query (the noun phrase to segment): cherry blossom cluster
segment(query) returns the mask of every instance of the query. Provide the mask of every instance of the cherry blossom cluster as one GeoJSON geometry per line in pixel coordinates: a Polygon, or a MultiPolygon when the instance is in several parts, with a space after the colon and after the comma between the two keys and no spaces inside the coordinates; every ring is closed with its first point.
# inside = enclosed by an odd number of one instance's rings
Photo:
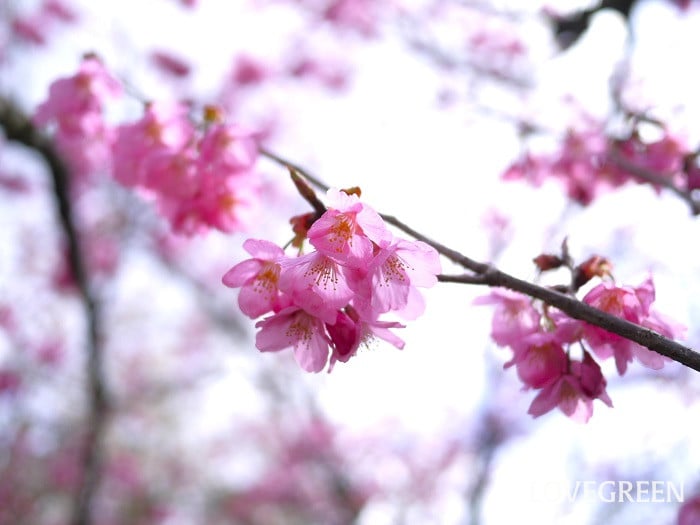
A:
{"type": "Polygon", "coordinates": [[[700,188],[700,170],[696,162],[696,153],[689,150],[682,139],[673,135],[666,130],[661,130],[661,137],[655,140],[643,140],[636,130],[623,139],[610,137],[600,128],[593,127],[583,130],[569,130],[558,152],[551,154],[534,154],[529,152],[510,166],[501,177],[505,180],[525,180],[538,187],[548,178],[558,179],[563,185],[569,198],[585,206],[603,193],[618,188],[631,181],[650,183],[658,193],[661,182],[671,184],[683,191],[691,191],[700,188]],[[634,166],[660,177],[658,182],[643,179],[628,169],[626,165],[634,166]]]}
{"type": "Polygon", "coordinates": [[[128,187],[136,188],[155,201],[159,212],[170,221],[174,231],[188,235],[205,232],[212,228],[230,232],[246,229],[259,203],[259,182],[252,169],[257,159],[257,145],[251,132],[236,125],[220,122],[220,114],[216,108],[205,108],[206,125],[202,128],[196,128],[188,114],[189,109],[184,103],[148,103],[143,115],[138,121],[117,127],[113,150],[113,171],[115,179],[128,187]]]}
{"type": "Polygon", "coordinates": [[[110,99],[120,96],[122,92],[121,84],[110,75],[100,60],[93,56],[86,56],[81,63],[78,72],[71,76],[57,79],[50,86],[47,100],[38,106],[34,116],[35,125],[52,127],[54,140],[57,149],[68,164],[74,181],[79,190],[86,183],[90,176],[99,171],[108,168],[111,157],[110,145],[113,139],[113,129],[106,124],[104,117],[104,104],[110,99]]]}
{"type": "Polygon", "coordinates": [[[39,106],[34,117],[35,124],[52,128],[57,149],[69,165],[74,184],[79,190],[96,172],[111,172],[116,180],[128,187],[135,188],[155,203],[160,213],[169,220],[174,231],[188,235],[200,233],[213,228],[228,232],[246,229],[259,204],[259,182],[252,170],[258,155],[257,144],[251,132],[236,125],[225,123],[220,110],[214,107],[204,108],[204,123],[197,127],[190,116],[190,106],[176,102],[147,103],[143,114],[137,121],[113,127],[106,123],[103,114],[104,102],[123,93],[120,83],[109,74],[99,59],[89,55],[83,60],[77,73],[51,83],[47,100],[39,106]]]}
{"type": "MultiPolygon", "coordinates": [[[[668,359],[636,343],[598,327],[572,318],[553,308],[539,307],[532,299],[524,295],[504,289],[494,289],[489,295],[478,298],[476,304],[495,305],[491,336],[498,346],[511,348],[512,356],[504,368],[515,366],[517,374],[526,389],[539,390],[528,411],[536,418],[557,407],[568,416],[580,422],[587,422],[593,411],[593,402],[596,398],[611,407],[612,402],[606,391],[606,380],[594,355],[601,360],[614,358],[618,373],[623,376],[629,363],[636,360],[646,367],[659,370],[668,359]]],[[[651,275],[638,287],[620,286],[606,280],[593,287],[583,298],[583,302],[602,311],[655,331],[670,338],[682,337],[686,329],[654,310],[655,291],[651,275]]]]}
{"type": "Polygon", "coordinates": [[[420,241],[408,241],[394,236],[376,211],[362,202],[356,194],[333,189],[327,191],[327,209],[310,226],[305,233],[313,251],[297,256],[287,256],[282,249],[269,241],[249,239],[243,245],[252,258],[237,264],[223,276],[223,284],[233,288],[241,288],[238,300],[241,311],[252,319],[272,313],[257,323],[256,347],[261,351],[275,351],[293,347],[296,360],[303,369],[310,372],[320,372],[329,363],[329,372],[337,361],[346,362],[355,355],[360,345],[367,345],[375,338],[383,339],[401,350],[405,343],[390,330],[405,327],[398,322],[379,319],[384,313],[393,312],[405,319],[414,319],[423,313],[424,307],[423,299],[416,287],[429,287],[435,284],[441,268],[438,254],[433,248],[420,241]]]}

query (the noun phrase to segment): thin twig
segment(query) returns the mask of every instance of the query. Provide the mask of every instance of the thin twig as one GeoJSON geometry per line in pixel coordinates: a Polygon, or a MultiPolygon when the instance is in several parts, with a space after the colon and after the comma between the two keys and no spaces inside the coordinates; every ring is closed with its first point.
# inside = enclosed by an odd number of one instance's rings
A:
{"type": "MultiPolygon", "coordinates": [[[[486,285],[492,287],[504,287],[540,300],[557,308],[571,317],[589,323],[626,338],[697,371],[700,371],[700,354],[692,349],[647,328],[630,322],[597,309],[569,295],[516,278],[488,264],[479,262],[463,254],[425,236],[391,215],[379,214],[384,220],[410,236],[431,246],[439,253],[472,273],[461,275],[441,275],[437,278],[442,282],[486,285]]],[[[322,189],[329,188],[306,170],[286,160],[278,155],[265,151],[265,156],[286,167],[292,166],[307,179],[322,189]]]]}
{"type": "Polygon", "coordinates": [[[103,452],[102,448],[107,419],[108,405],[102,361],[99,306],[90,289],[85,261],[80,248],[79,239],[72,208],[69,187],[69,173],[64,163],[54,149],[49,138],[39,132],[29,119],[17,106],[7,99],[0,97],[0,127],[4,128],[7,139],[24,145],[40,154],[47,162],[52,180],[54,196],[56,200],[60,222],[68,248],[68,262],[85,310],[87,330],[87,350],[86,371],[88,384],[89,410],[86,439],[82,456],[83,475],[80,488],[75,497],[72,521],[73,525],[89,525],[92,521],[90,511],[91,504],[99,483],[103,452]]]}
{"type": "Polygon", "coordinates": [[[263,156],[287,168],[297,172],[300,174],[310,182],[319,188],[323,191],[327,191],[331,188],[322,182],[321,180],[314,176],[301,166],[290,161],[264,148],[259,148],[259,153],[263,156]]]}

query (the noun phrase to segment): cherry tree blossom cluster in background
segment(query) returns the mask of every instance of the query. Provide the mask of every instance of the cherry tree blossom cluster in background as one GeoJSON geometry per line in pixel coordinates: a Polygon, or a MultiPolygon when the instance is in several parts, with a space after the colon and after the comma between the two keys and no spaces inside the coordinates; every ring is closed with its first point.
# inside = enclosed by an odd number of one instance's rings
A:
{"type": "Polygon", "coordinates": [[[111,168],[115,179],[127,187],[136,189],[154,202],[161,214],[170,220],[174,231],[188,235],[207,232],[211,227],[228,232],[240,231],[251,225],[247,222],[251,209],[259,203],[257,182],[251,171],[257,156],[257,146],[251,133],[239,127],[218,122],[221,116],[215,108],[205,108],[202,128],[197,129],[189,115],[189,108],[182,103],[158,102],[146,104],[142,118],[136,122],[110,128],[103,119],[104,105],[107,99],[122,94],[121,86],[106,70],[97,57],[88,57],[83,61],[80,71],[73,76],[52,83],[47,101],[38,107],[34,121],[40,125],[52,124],[57,148],[66,159],[78,180],[111,168]]]}
{"type": "Polygon", "coordinates": [[[588,205],[601,195],[631,182],[651,184],[658,192],[663,187],[672,186],[680,191],[689,193],[700,188],[700,169],[696,161],[697,152],[689,147],[682,138],[664,129],[660,123],[648,124],[658,128],[661,137],[655,140],[644,140],[638,130],[639,120],[632,118],[629,125],[632,129],[626,137],[620,138],[604,130],[602,126],[589,123],[589,128],[582,130],[570,130],[562,142],[560,150],[552,154],[538,153],[527,153],[503,173],[504,180],[525,180],[537,187],[550,178],[561,181],[569,198],[583,205],[588,205]],[[629,166],[635,166],[634,173],[630,172],[629,166]]]}

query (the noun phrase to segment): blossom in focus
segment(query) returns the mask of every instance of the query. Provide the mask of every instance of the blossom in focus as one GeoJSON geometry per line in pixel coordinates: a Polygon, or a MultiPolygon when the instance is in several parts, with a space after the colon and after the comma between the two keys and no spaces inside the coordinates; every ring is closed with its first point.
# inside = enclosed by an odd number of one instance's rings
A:
{"type": "Polygon", "coordinates": [[[528,411],[533,417],[538,417],[557,407],[565,414],[573,420],[584,423],[589,420],[593,412],[593,400],[599,399],[612,408],[612,403],[605,389],[606,383],[599,366],[593,359],[588,352],[584,352],[584,356],[582,361],[573,360],[569,363],[570,371],[559,376],[559,378],[542,389],[532,402],[528,411]]]}
{"type": "Polygon", "coordinates": [[[402,328],[406,326],[398,322],[362,319],[352,306],[347,306],[344,312],[338,311],[337,318],[335,324],[327,324],[326,328],[331,340],[331,351],[329,372],[337,361],[346,362],[354,355],[362,344],[369,347],[374,339],[379,338],[402,350],[405,345],[403,340],[391,332],[391,328],[402,328]]]}
{"type": "Polygon", "coordinates": [[[290,258],[280,262],[283,271],[279,283],[280,289],[291,296],[295,304],[323,320],[325,322],[333,324],[336,318],[336,310],[345,306],[353,296],[353,292],[348,283],[345,268],[333,259],[319,252],[314,252],[295,258],[290,258]]]}
{"type": "MultiPolygon", "coordinates": [[[[416,287],[429,287],[435,284],[441,269],[437,252],[425,243],[394,238],[381,217],[354,194],[332,189],[327,192],[327,209],[307,228],[299,228],[299,216],[292,221],[296,238],[308,233],[308,241],[316,250],[292,257],[285,255],[281,248],[267,241],[249,239],[243,246],[253,257],[234,266],[223,277],[224,284],[230,287],[240,287],[239,304],[244,314],[252,318],[271,311],[275,314],[256,323],[259,330],[255,345],[262,351],[274,351],[292,347],[299,363],[306,371],[319,372],[330,360],[329,372],[337,361],[347,362],[362,345],[369,347],[374,339],[381,339],[402,350],[405,342],[393,333],[392,329],[405,327],[398,322],[379,318],[384,314],[393,312],[405,318],[416,318],[423,310],[424,302],[416,287]]],[[[303,238],[293,244],[300,251],[303,247],[303,238]]]]}
{"type": "Polygon", "coordinates": [[[271,311],[280,311],[282,302],[278,285],[281,268],[278,261],[285,257],[283,250],[275,244],[265,240],[247,239],[242,246],[253,258],[239,263],[230,269],[222,278],[223,284],[232,288],[241,287],[238,302],[241,311],[250,318],[255,318],[271,311]]]}
{"type": "Polygon", "coordinates": [[[260,329],[256,336],[256,347],[262,352],[282,350],[289,347],[293,347],[296,360],[303,369],[309,372],[320,372],[327,364],[329,353],[329,338],[325,331],[323,321],[296,306],[291,306],[258,322],[255,327],[260,329]]]}
{"type": "Polygon", "coordinates": [[[515,365],[519,377],[526,387],[538,389],[546,386],[554,382],[566,373],[569,359],[562,345],[558,340],[555,332],[540,332],[530,334],[513,343],[514,357],[504,366],[508,367],[515,365]]]}
{"type": "Polygon", "coordinates": [[[349,267],[361,267],[366,266],[373,255],[375,245],[382,245],[389,242],[392,236],[379,215],[373,210],[362,203],[356,195],[349,195],[341,191],[331,189],[328,193],[328,210],[311,227],[307,232],[307,236],[311,244],[320,252],[349,267]]]}
{"type": "Polygon", "coordinates": [[[365,270],[360,270],[359,274],[363,278],[350,281],[357,293],[357,306],[363,315],[370,318],[389,311],[395,311],[405,319],[414,319],[423,313],[424,305],[422,298],[415,287],[432,287],[437,281],[436,275],[440,273],[440,264],[438,255],[433,248],[420,241],[409,241],[398,239],[389,245],[376,250],[376,254],[365,270]]]}

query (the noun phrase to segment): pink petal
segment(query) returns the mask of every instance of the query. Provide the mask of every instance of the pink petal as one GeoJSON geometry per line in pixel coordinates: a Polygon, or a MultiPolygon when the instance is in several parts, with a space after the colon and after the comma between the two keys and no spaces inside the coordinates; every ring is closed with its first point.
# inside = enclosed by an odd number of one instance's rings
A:
{"type": "Polygon", "coordinates": [[[248,239],[243,243],[243,247],[249,254],[258,259],[269,261],[274,261],[281,257],[284,257],[284,252],[278,245],[266,240],[248,239]]]}
{"type": "Polygon", "coordinates": [[[234,288],[242,286],[254,278],[259,272],[263,265],[258,259],[249,259],[237,264],[227,271],[222,278],[222,283],[228,287],[234,288]]]}

